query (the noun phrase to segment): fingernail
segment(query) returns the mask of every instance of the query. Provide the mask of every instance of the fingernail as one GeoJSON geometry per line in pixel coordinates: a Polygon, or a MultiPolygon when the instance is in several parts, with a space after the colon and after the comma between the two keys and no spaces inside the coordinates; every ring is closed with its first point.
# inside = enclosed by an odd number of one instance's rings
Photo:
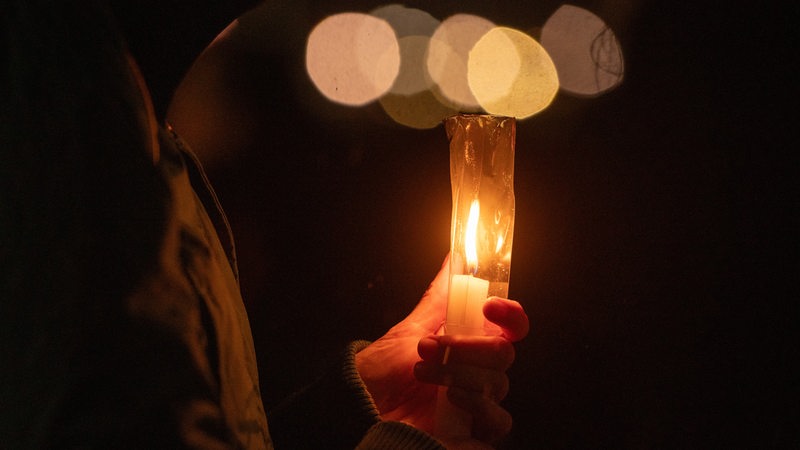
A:
{"type": "Polygon", "coordinates": [[[442,357],[442,364],[445,365],[447,364],[449,359],[451,348],[452,347],[449,346],[445,347],[443,356],[442,357]]]}
{"type": "Polygon", "coordinates": [[[438,340],[432,337],[425,337],[420,340],[418,344],[418,348],[420,355],[424,356],[428,355],[428,358],[438,358],[439,353],[440,353],[438,340]]]}

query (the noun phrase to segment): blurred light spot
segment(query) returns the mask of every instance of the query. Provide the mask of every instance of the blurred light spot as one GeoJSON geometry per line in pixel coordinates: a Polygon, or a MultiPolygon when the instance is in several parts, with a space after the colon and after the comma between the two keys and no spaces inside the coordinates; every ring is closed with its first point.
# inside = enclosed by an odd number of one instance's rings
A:
{"type": "Polygon", "coordinates": [[[405,7],[401,5],[393,4],[378,8],[372,11],[370,15],[384,20],[390,24],[398,37],[413,36],[431,36],[439,25],[439,21],[427,12],[417,9],[405,7]]]}
{"type": "Polygon", "coordinates": [[[621,83],[624,71],[624,64],[621,48],[612,30],[598,17],[585,9],[570,5],[562,5],[547,21],[542,29],[541,42],[551,56],[558,71],[561,88],[568,93],[580,96],[596,96],[615,87],[621,83]]]}
{"type": "Polygon", "coordinates": [[[438,84],[438,89],[433,92],[440,95],[440,101],[451,104],[453,108],[463,112],[474,112],[479,110],[480,106],[474,96],[468,84],[467,65],[470,51],[478,40],[486,33],[494,27],[493,23],[481,17],[467,14],[457,14],[444,20],[433,34],[430,41],[427,57],[425,61],[428,73],[434,83],[438,84]]]}
{"type": "Polygon", "coordinates": [[[390,90],[392,94],[409,95],[414,94],[429,89],[432,83],[426,73],[424,61],[425,56],[428,46],[429,38],[424,36],[407,36],[399,39],[399,45],[401,58],[399,74],[390,90]]]}
{"type": "Polygon", "coordinates": [[[521,119],[537,113],[548,106],[558,90],[559,81],[553,61],[541,45],[528,35],[517,30],[498,26],[486,33],[475,45],[469,54],[468,67],[468,83],[475,97],[487,113],[517,117],[521,119]]]}
{"type": "Polygon", "coordinates": [[[458,112],[442,104],[430,89],[408,96],[403,96],[390,93],[380,99],[380,103],[387,115],[399,124],[417,129],[429,129],[440,125],[443,119],[458,112]]]}
{"type": "Polygon", "coordinates": [[[521,68],[521,62],[519,53],[515,44],[508,35],[499,28],[493,28],[480,39],[471,50],[468,62],[468,85],[481,105],[503,99],[510,91],[515,80],[518,76],[521,68]]]}
{"type": "Polygon", "coordinates": [[[428,89],[431,85],[430,77],[427,75],[424,63],[424,56],[427,50],[429,40],[431,35],[439,25],[439,21],[428,13],[418,9],[409,8],[399,5],[388,5],[372,11],[370,15],[385,20],[393,29],[398,39],[400,55],[400,63],[399,72],[390,90],[392,94],[409,95],[418,93],[428,89]]]}
{"type": "Polygon", "coordinates": [[[348,105],[358,106],[374,101],[389,90],[397,77],[400,65],[400,56],[399,45],[392,27],[384,20],[366,14],[354,13],[342,13],[327,17],[315,27],[309,35],[306,50],[306,67],[310,77],[318,90],[330,100],[348,105]]]}
{"type": "Polygon", "coordinates": [[[384,19],[392,26],[398,39],[400,54],[400,67],[398,75],[389,92],[380,98],[380,103],[386,114],[399,124],[418,129],[432,128],[440,124],[443,118],[454,112],[443,105],[432,92],[433,82],[427,72],[425,61],[431,36],[440,25],[438,20],[425,11],[393,4],[372,11],[371,15],[384,19]]]}

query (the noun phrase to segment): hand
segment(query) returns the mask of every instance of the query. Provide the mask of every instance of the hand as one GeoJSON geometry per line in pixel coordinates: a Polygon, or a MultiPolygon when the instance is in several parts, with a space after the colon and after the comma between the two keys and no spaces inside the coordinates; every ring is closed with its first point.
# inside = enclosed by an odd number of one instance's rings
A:
{"type": "Polygon", "coordinates": [[[480,448],[481,442],[491,443],[509,432],[512,418],[498,403],[508,392],[508,379],[505,372],[514,360],[514,349],[512,343],[526,337],[529,327],[528,319],[520,304],[514,301],[493,297],[486,302],[483,312],[487,320],[487,336],[441,336],[441,328],[445,320],[450,260],[446,258],[441,269],[412,313],[376,341],[356,355],[357,367],[384,420],[402,421],[429,433],[444,441],[444,436],[435,436],[434,423],[438,385],[449,385],[449,401],[469,412],[474,419],[473,440],[459,443],[443,442],[449,446],[480,448]],[[442,364],[446,347],[450,347],[447,364],[442,364]]]}

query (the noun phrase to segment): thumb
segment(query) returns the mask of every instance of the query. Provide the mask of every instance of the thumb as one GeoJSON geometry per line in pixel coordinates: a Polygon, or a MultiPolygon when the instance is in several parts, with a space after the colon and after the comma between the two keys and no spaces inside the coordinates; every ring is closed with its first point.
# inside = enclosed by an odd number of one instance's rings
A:
{"type": "Polygon", "coordinates": [[[441,327],[445,319],[447,304],[449,277],[449,267],[450,257],[449,253],[445,258],[439,271],[421,299],[415,308],[402,322],[415,325],[422,328],[424,332],[431,333],[436,333],[441,327]]]}

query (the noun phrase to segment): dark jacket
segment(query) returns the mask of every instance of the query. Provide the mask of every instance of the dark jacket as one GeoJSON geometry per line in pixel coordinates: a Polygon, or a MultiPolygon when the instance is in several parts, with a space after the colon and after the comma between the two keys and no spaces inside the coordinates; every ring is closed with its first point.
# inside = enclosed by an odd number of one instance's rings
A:
{"type": "Polygon", "coordinates": [[[52,2],[26,0],[3,5],[0,144],[0,402],[0,443],[3,448],[273,448],[273,439],[277,448],[438,448],[436,440],[407,425],[382,421],[356,370],[353,355],[368,343],[355,341],[318,381],[276,408],[269,428],[260,394],[256,358],[248,319],[239,289],[234,241],[221,208],[192,150],[168,127],[158,127],[141,80],[110,15],[94,1],[52,2]]]}

